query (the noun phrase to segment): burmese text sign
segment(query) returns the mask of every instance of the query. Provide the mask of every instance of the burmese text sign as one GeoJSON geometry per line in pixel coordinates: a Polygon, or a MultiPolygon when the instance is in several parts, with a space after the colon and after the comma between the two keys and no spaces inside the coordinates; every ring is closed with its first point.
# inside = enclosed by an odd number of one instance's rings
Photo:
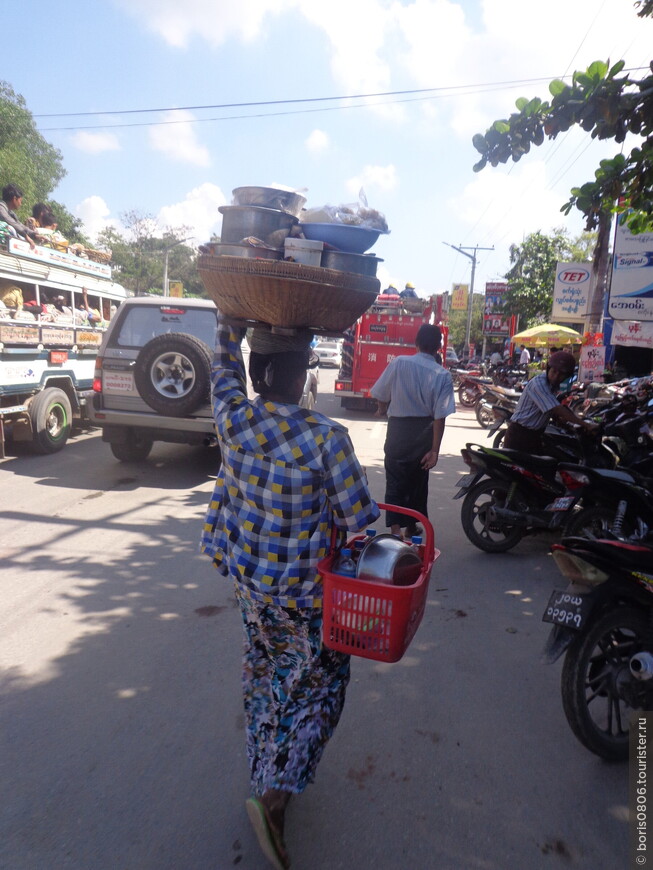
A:
{"type": "Polygon", "coordinates": [[[592,276],[590,264],[581,262],[563,263],[557,263],[551,320],[555,322],[562,322],[566,321],[577,322],[586,314],[591,292],[592,276]]]}

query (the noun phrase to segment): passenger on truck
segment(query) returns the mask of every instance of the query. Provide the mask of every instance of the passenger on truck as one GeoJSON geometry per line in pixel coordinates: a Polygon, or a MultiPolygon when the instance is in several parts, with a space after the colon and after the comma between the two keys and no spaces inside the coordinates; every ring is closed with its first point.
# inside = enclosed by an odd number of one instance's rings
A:
{"type": "Polygon", "coordinates": [[[39,238],[37,232],[32,230],[20,221],[15,210],[21,208],[23,197],[23,190],[14,184],[8,184],[2,190],[2,200],[0,200],[0,221],[4,221],[7,225],[11,234],[17,237],[24,238],[29,244],[32,249],[37,248],[35,243],[39,238]]]}

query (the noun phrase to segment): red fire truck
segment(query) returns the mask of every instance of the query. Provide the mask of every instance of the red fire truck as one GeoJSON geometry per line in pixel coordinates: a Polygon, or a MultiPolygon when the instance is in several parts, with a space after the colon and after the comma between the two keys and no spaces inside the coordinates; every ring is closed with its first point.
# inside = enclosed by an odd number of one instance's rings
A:
{"type": "MultiPolygon", "coordinates": [[[[343,409],[376,410],[376,400],[369,398],[370,390],[390,361],[400,355],[409,355],[416,352],[415,338],[420,325],[439,322],[436,296],[429,300],[419,299],[402,299],[397,295],[379,295],[375,302],[346,334],[342,350],[342,365],[335,386],[335,394],[340,396],[343,409]]],[[[447,342],[448,328],[439,324],[443,335],[441,354],[445,358],[447,342]]]]}

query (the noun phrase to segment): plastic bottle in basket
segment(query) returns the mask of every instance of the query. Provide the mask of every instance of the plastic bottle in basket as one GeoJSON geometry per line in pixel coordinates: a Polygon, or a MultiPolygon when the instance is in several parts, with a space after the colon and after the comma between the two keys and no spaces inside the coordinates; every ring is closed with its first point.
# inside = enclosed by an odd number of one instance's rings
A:
{"type": "Polygon", "coordinates": [[[343,576],[352,577],[356,577],[356,565],[352,557],[352,553],[351,549],[347,547],[342,549],[332,568],[333,573],[343,576]]]}
{"type": "Polygon", "coordinates": [[[421,559],[421,555],[422,537],[419,535],[415,535],[411,537],[411,544],[410,546],[412,550],[418,554],[421,559]]]}

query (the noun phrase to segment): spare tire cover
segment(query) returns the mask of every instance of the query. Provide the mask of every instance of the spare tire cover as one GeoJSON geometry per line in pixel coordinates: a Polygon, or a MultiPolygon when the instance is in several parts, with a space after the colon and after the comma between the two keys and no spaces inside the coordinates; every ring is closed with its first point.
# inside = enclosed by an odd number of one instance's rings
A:
{"type": "Polygon", "coordinates": [[[143,347],[136,361],[134,373],[136,386],[143,400],[154,410],[163,415],[179,417],[189,415],[210,400],[211,372],[211,350],[204,342],[192,335],[183,333],[169,333],[153,338],[143,347]]]}

